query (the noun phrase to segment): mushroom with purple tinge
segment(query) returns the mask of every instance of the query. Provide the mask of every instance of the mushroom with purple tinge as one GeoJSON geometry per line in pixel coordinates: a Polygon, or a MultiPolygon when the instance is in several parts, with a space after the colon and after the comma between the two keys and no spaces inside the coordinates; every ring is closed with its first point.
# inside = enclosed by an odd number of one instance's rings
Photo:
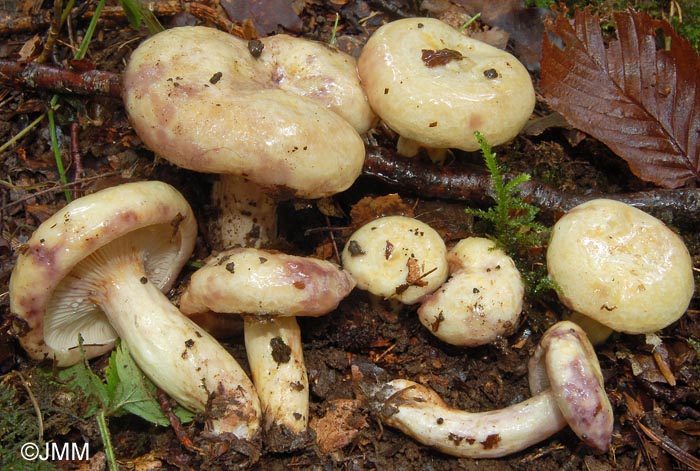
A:
{"type": "Polygon", "coordinates": [[[32,358],[53,361],[58,366],[69,366],[81,360],[78,337],[82,335],[86,357],[92,358],[111,350],[117,337],[126,343],[136,363],[155,384],[183,406],[193,411],[207,414],[206,432],[253,458],[258,454],[261,410],[254,386],[238,363],[219,343],[180,312],[164,294],[172,285],[193,250],[197,227],[191,208],[179,192],[165,183],[152,181],[125,184],[105,189],[75,200],[44,221],[21,248],[10,282],[10,305],[12,313],[25,324],[26,330],[20,337],[20,343],[32,358]]]}
{"type": "Polygon", "coordinates": [[[303,354],[300,329],[295,316],[317,317],[333,311],[355,286],[355,282],[349,274],[333,263],[323,260],[252,248],[238,248],[219,253],[194,273],[180,300],[180,309],[187,315],[209,311],[242,315],[244,319],[244,333],[246,349],[254,383],[259,395],[263,412],[263,427],[267,446],[274,451],[291,451],[305,444],[308,439],[309,396],[308,379],[303,354]]]}
{"type": "Polygon", "coordinates": [[[421,443],[453,456],[481,459],[502,457],[522,450],[555,434],[568,424],[581,440],[598,452],[605,452],[610,446],[614,418],[612,408],[604,388],[599,364],[592,347],[584,332],[574,323],[562,321],[547,330],[529,364],[530,382],[533,397],[522,402],[501,409],[481,412],[468,412],[448,406],[435,391],[421,384],[405,379],[397,379],[381,385],[366,386],[371,403],[384,423],[400,430],[421,443]]]}
{"type": "Polygon", "coordinates": [[[343,267],[356,279],[357,287],[385,300],[398,301],[404,304],[413,304],[418,302],[441,286],[448,276],[447,250],[441,236],[429,225],[417,219],[404,216],[385,216],[366,223],[355,231],[348,239],[341,254],[343,267]]]}
{"type": "Polygon", "coordinates": [[[518,134],[532,114],[535,103],[535,93],[531,78],[526,68],[511,54],[465,35],[443,22],[430,18],[407,18],[387,23],[377,29],[367,41],[358,60],[358,71],[372,108],[387,125],[399,134],[399,152],[408,156],[415,155],[420,147],[430,150],[444,150],[450,148],[472,151],[480,149],[473,132],[480,131],[491,145],[499,145],[512,139],[518,134]]]}
{"type": "Polygon", "coordinates": [[[546,255],[548,271],[561,302],[574,312],[594,320],[603,339],[612,331],[634,334],[653,333],[673,323],[685,313],[695,290],[692,259],[682,239],[660,220],[638,209],[624,203],[607,199],[596,199],[574,207],[557,221],[553,228],[546,255]]]}
{"type": "Polygon", "coordinates": [[[124,103],[133,127],[146,146],[164,158],[182,167],[201,172],[221,174],[213,189],[214,209],[219,213],[210,232],[210,243],[215,250],[244,246],[263,246],[276,236],[276,202],[291,198],[315,199],[332,195],[347,189],[361,173],[365,152],[361,134],[371,127],[375,119],[360,85],[353,57],[321,44],[285,35],[264,38],[251,47],[251,43],[213,28],[197,26],[168,29],[147,39],[134,50],[124,72],[124,103]]]}
{"type": "Polygon", "coordinates": [[[478,237],[469,237],[460,241],[447,252],[447,259],[449,264],[450,278],[438,289],[423,300],[417,312],[421,322],[433,335],[450,344],[462,346],[476,346],[490,343],[503,336],[511,334],[517,326],[523,305],[524,287],[520,274],[511,258],[504,253],[492,240],[478,237]]]}

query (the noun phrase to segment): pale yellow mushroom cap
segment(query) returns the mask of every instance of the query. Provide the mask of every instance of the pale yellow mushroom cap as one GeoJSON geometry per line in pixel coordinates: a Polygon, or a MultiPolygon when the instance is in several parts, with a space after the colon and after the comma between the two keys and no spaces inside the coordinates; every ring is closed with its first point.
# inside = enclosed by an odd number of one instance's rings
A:
{"type": "Polygon", "coordinates": [[[195,219],[189,204],[177,190],[164,182],[151,181],[130,183],[108,188],[75,200],[44,221],[21,249],[10,280],[10,304],[13,314],[26,321],[29,331],[20,338],[21,344],[33,359],[55,359],[60,366],[70,365],[80,360],[78,345],[78,332],[84,337],[86,355],[91,358],[112,350],[117,335],[102,311],[90,300],[91,294],[79,287],[79,276],[73,273],[74,269],[92,253],[120,239],[126,239],[135,252],[143,253],[144,263],[149,282],[165,291],[169,289],[193,250],[197,228],[195,219]]]}
{"type": "Polygon", "coordinates": [[[503,144],[515,137],[531,115],[535,104],[534,88],[528,71],[515,57],[504,51],[464,35],[450,26],[436,19],[426,18],[409,18],[388,23],[379,28],[368,40],[358,60],[358,70],[371,106],[384,122],[401,136],[431,148],[456,148],[468,151],[478,150],[479,146],[473,135],[475,131],[480,131],[491,145],[503,144]]]}
{"type": "Polygon", "coordinates": [[[654,332],[673,323],[686,311],[694,292],[694,283],[691,257],[682,239],[658,219],[627,204],[607,199],[597,199],[582,204],[572,209],[555,224],[547,252],[547,265],[550,277],[556,283],[561,301],[570,309],[592,318],[617,331],[633,334],[654,332]]]}
{"type": "Polygon", "coordinates": [[[134,129],[147,147],[179,166],[197,171],[241,176],[259,185],[272,195],[305,198],[319,198],[346,190],[361,173],[365,153],[363,141],[354,127],[322,102],[284,89],[281,71],[274,72],[266,60],[258,60],[250,52],[246,41],[213,28],[194,26],[168,29],[147,39],[133,52],[124,73],[124,103],[134,129]]]}
{"type": "Polygon", "coordinates": [[[346,244],[342,253],[342,265],[355,279],[359,288],[386,299],[394,299],[406,304],[416,303],[439,287],[448,276],[448,266],[444,241],[435,230],[423,222],[413,218],[401,216],[389,216],[376,219],[366,224],[353,233],[346,244]]]}
{"type": "Polygon", "coordinates": [[[448,251],[447,257],[450,269],[450,279],[423,301],[418,311],[419,320],[433,335],[450,344],[464,346],[475,346],[487,344],[513,332],[517,326],[523,305],[524,287],[520,274],[512,259],[491,240],[479,237],[470,237],[461,240],[448,251]]]}
{"type": "Polygon", "coordinates": [[[314,258],[291,255],[275,251],[250,248],[237,248],[220,252],[194,273],[181,298],[180,309],[187,315],[210,311],[224,313],[266,316],[297,316],[318,317],[333,311],[355,286],[355,282],[349,274],[331,262],[314,258]]]}

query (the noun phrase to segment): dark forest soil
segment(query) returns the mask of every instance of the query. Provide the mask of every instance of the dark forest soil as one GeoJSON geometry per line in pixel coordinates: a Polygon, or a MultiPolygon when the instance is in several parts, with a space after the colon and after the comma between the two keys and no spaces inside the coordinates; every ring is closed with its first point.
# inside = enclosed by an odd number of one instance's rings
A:
{"type": "MultiPolygon", "coordinates": [[[[683,319],[661,332],[664,348],[655,355],[643,336],[616,334],[596,348],[615,413],[615,429],[610,452],[595,455],[568,428],[535,446],[505,458],[490,460],[455,459],[423,446],[393,429],[383,426],[362,393],[362,384],[402,377],[433,387],[451,406],[474,411],[498,409],[528,398],[527,362],[543,332],[566,313],[552,291],[528,295],[522,322],[513,335],[481,348],[459,348],[439,342],[420,323],[413,308],[392,309],[356,290],[331,314],[320,319],[300,319],[310,383],[312,425],[321,431],[319,440],[292,454],[263,453],[257,462],[246,467],[255,470],[541,470],[669,470],[700,469],[684,462],[688,455],[700,456],[700,303],[697,293],[683,319]],[[674,385],[660,372],[659,363],[669,366],[674,385]],[[346,432],[329,442],[329,430],[346,432]],[[632,413],[629,405],[638,407],[642,415],[632,413]]],[[[53,463],[57,469],[106,470],[102,444],[94,419],[80,419],[81,397],[51,382],[51,367],[29,361],[12,336],[8,284],[18,249],[40,223],[65,203],[45,120],[0,155],[2,238],[0,242],[0,382],[9,396],[0,397],[7,411],[0,419],[0,469],[40,469],[37,463],[23,463],[17,456],[22,442],[35,440],[39,428],[34,404],[42,411],[44,441],[90,443],[90,461],[53,463]],[[12,429],[17,443],[6,443],[12,429]]],[[[156,179],[169,182],[183,192],[201,219],[201,235],[192,261],[207,258],[206,220],[213,213],[207,198],[213,178],[176,168],[143,148],[129,124],[120,100],[108,97],[65,95],[57,114],[68,178],[72,181],[77,162],[70,150],[72,122],[83,171],[72,188],[75,196],[126,181],[156,179]]],[[[347,192],[323,203],[296,200],[281,206],[282,250],[334,259],[334,249],[342,248],[352,230],[351,212],[360,199],[398,193],[397,202],[386,211],[408,210],[438,230],[448,244],[489,229],[463,212],[468,202],[428,198],[363,177],[347,192]]],[[[530,173],[535,179],[579,194],[591,190],[613,193],[651,188],[631,175],[625,164],[597,141],[556,126],[536,136],[523,136],[495,150],[509,170],[530,173]]],[[[124,470],[230,469],[233,465],[204,458],[183,448],[170,428],[156,427],[132,415],[109,419],[115,453],[124,470]]],[[[336,11],[343,10],[338,45],[356,54],[366,38],[381,22],[405,14],[425,14],[407,3],[379,2],[302,2],[300,35],[328,42],[336,11]]],[[[130,53],[148,34],[145,29],[134,30],[122,16],[116,14],[100,22],[87,59],[98,70],[121,72],[130,53]]],[[[0,145],[17,135],[45,110],[52,95],[50,91],[1,88],[0,93],[0,145]]],[[[22,31],[5,32],[0,48],[0,57],[16,60],[19,48],[45,36],[48,24],[22,31]]],[[[696,267],[700,265],[700,231],[687,225],[679,228],[690,250],[696,267]]],[[[242,338],[235,333],[221,340],[244,366],[246,362],[242,338]]],[[[69,53],[65,29],[55,46],[51,63],[64,65],[69,53]]],[[[163,14],[163,24],[204,22],[191,14],[163,14]]],[[[392,146],[396,137],[380,126],[374,134],[379,145],[392,146]]],[[[89,20],[79,14],[69,31],[82,34],[89,20]]],[[[194,438],[201,432],[201,423],[187,424],[184,430],[194,438]]],[[[532,267],[542,263],[542,249],[528,260],[532,267]]],[[[456,156],[481,165],[480,154],[456,156]]],[[[195,268],[189,265],[181,276],[181,287],[195,268]]],[[[93,361],[95,371],[103,371],[106,358],[93,361]]],[[[548,107],[540,101],[535,113],[546,116],[548,107]]],[[[37,11],[50,17],[50,5],[40,5],[37,11]]],[[[168,294],[177,302],[178,288],[168,294]]]]}

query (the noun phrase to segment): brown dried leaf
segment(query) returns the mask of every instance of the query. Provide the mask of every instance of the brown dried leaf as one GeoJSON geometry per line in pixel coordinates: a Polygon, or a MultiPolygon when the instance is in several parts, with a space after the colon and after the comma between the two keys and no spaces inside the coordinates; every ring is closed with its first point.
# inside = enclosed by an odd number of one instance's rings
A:
{"type": "Polygon", "coordinates": [[[330,401],[325,415],[321,418],[314,417],[311,421],[310,426],[315,432],[318,446],[320,450],[324,455],[340,449],[352,442],[357,436],[360,430],[368,426],[368,424],[360,409],[360,401],[355,399],[336,399],[330,401]]]}
{"type": "Polygon", "coordinates": [[[676,188],[700,177],[700,59],[688,41],[678,36],[668,22],[653,19],[646,14],[632,11],[615,13],[618,38],[606,47],[597,16],[586,10],[576,11],[571,22],[562,13],[546,22],[549,33],[563,42],[562,49],[550,35],[544,37],[541,88],[547,102],[574,126],[601,141],[626,161],[638,178],[669,188],[676,188]],[[659,31],[672,43],[668,50],[657,48],[659,31]]]}
{"type": "Polygon", "coordinates": [[[410,217],[414,217],[413,207],[403,201],[401,197],[396,193],[376,197],[368,196],[361,199],[353,206],[350,212],[353,227],[359,227],[368,222],[383,216],[400,215],[410,217]]]}

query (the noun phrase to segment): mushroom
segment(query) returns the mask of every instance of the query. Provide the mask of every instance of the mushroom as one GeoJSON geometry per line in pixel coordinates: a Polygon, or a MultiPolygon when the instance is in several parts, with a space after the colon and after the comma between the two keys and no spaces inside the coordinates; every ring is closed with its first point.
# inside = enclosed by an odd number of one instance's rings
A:
{"type": "Polygon", "coordinates": [[[414,218],[403,216],[385,216],[366,223],[352,234],[345,245],[342,254],[342,265],[355,279],[358,287],[384,299],[400,301],[405,304],[415,304],[435,290],[448,278],[448,268],[445,244],[439,234],[427,224],[414,218]]]}
{"type": "Polygon", "coordinates": [[[549,276],[555,284],[559,298],[569,309],[591,318],[612,330],[631,334],[652,333],[673,323],[686,311],[695,289],[694,284],[692,259],[682,239],[659,220],[640,210],[624,203],[606,199],[595,199],[575,207],[557,221],[552,230],[546,257],[549,276]]]}
{"type": "Polygon", "coordinates": [[[421,443],[453,456],[473,458],[496,458],[520,451],[553,435],[568,424],[585,443],[598,451],[606,451],[610,444],[613,426],[612,408],[604,389],[600,367],[592,347],[585,334],[577,325],[563,320],[548,329],[529,364],[531,389],[534,396],[520,403],[498,410],[479,412],[469,412],[453,408],[446,404],[435,391],[425,386],[406,379],[396,379],[381,386],[372,396],[372,403],[384,423],[400,430],[421,443]]]}
{"type": "Polygon", "coordinates": [[[447,259],[449,264],[450,278],[437,290],[423,300],[417,312],[421,323],[437,337],[450,344],[462,346],[473,346],[484,345],[513,332],[517,324],[523,306],[524,286],[519,273],[512,259],[496,246],[495,242],[486,238],[470,237],[460,241],[447,252],[447,259]]]}
{"type": "Polygon", "coordinates": [[[358,72],[372,108],[385,123],[400,135],[398,151],[407,156],[415,155],[418,147],[433,149],[455,148],[470,151],[480,149],[473,132],[480,131],[491,145],[498,145],[513,139],[523,127],[532,113],[535,103],[535,94],[531,78],[525,67],[511,54],[465,35],[440,20],[429,18],[407,18],[388,23],[377,29],[368,40],[358,60],[358,72]]]}
{"type": "Polygon", "coordinates": [[[236,248],[221,253],[207,261],[205,265],[194,273],[181,298],[180,309],[187,315],[208,311],[243,315],[245,344],[254,383],[258,391],[263,411],[263,428],[268,446],[274,451],[290,451],[306,443],[309,409],[308,379],[303,355],[300,329],[295,316],[317,317],[332,312],[356,284],[351,276],[331,262],[254,248],[236,248]]]}
{"type": "Polygon", "coordinates": [[[146,146],[177,165],[196,171],[222,174],[213,189],[213,199],[220,215],[212,232],[212,244],[217,250],[239,246],[261,246],[275,236],[277,201],[294,197],[311,199],[329,196],[347,189],[360,174],[365,154],[363,141],[354,126],[364,132],[371,124],[373,116],[359,84],[354,58],[316,43],[310,45],[289,36],[264,39],[253,47],[246,41],[209,27],[175,27],[150,37],[134,50],[124,73],[124,102],[133,127],[146,146]]]}
{"type": "Polygon", "coordinates": [[[111,350],[118,336],[126,343],[137,364],[154,383],[182,405],[196,412],[209,413],[206,430],[249,454],[255,454],[259,430],[260,407],[253,384],[235,360],[219,343],[180,312],[163,293],[169,289],[193,250],[196,234],[196,223],[190,207],[180,193],[165,183],[153,181],[125,184],[105,189],[75,200],[43,222],[21,249],[9,283],[11,312],[26,323],[27,331],[20,338],[21,344],[32,358],[53,360],[57,366],[67,366],[80,361],[79,336],[83,338],[87,357],[92,358],[111,350]]]}

